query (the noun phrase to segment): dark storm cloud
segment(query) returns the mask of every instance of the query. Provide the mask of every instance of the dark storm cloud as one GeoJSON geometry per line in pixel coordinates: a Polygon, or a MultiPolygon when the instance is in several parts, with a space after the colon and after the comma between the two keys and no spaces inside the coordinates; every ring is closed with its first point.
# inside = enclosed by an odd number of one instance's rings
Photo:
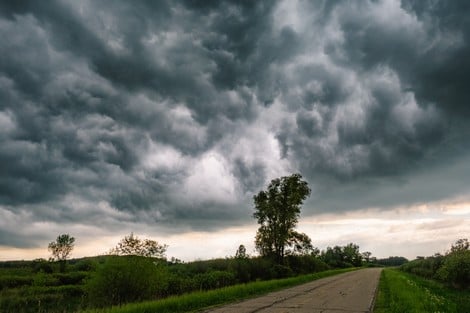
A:
{"type": "MultiPolygon", "coordinates": [[[[450,3],[443,1],[429,2],[403,1],[399,7],[394,1],[331,3],[327,7],[318,3],[310,6],[324,9],[322,18],[312,21],[327,29],[329,25],[341,33],[340,39],[333,37],[325,39],[324,51],[333,65],[316,67],[292,85],[306,87],[289,102],[304,108],[297,113],[296,123],[286,123],[278,134],[284,153],[298,160],[303,173],[316,182],[317,196],[312,201],[312,206],[326,210],[344,210],[370,206],[380,207],[435,200],[466,192],[457,173],[450,174],[449,163],[455,162],[455,156],[468,155],[468,105],[470,98],[465,83],[470,72],[468,64],[469,46],[469,20],[465,13],[468,9],[468,3],[461,1],[450,3]],[[417,179],[431,168],[441,173],[441,179],[434,177],[429,181],[417,179]],[[449,169],[448,175],[438,168],[449,169]]],[[[311,70],[307,67],[303,67],[300,74],[311,70]]]]}
{"type": "Polygon", "coordinates": [[[31,237],[19,234],[15,230],[14,232],[10,232],[2,230],[0,230],[0,245],[5,246],[13,246],[19,248],[32,248],[36,246],[40,241],[41,239],[43,240],[47,240],[48,238],[36,238],[39,240],[31,240],[31,237]]]}
{"type": "MultiPolygon", "coordinates": [[[[376,1],[338,2],[209,1],[165,2],[50,1],[46,4],[32,1],[8,1],[0,4],[0,69],[0,202],[0,214],[28,215],[29,220],[92,224],[102,221],[111,230],[121,223],[156,223],[166,231],[218,228],[250,219],[251,196],[270,179],[290,171],[301,171],[317,191],[310,205],[317,210],[344,209],[352,193],[364,194],[351,208],[386,203],[392,205],[404,200],[394,200],[387,196],[388,181],[413,181],[426,166],[442,166],[448,162],[450,153],[465,155],[469,151],[466,143],[469,93],[465,83],[469,71],[469,32],[466,2],[376,1]],[[339,190],[337,197],[327,190],[339,190]]],[[[422,199],[397,188],[396,197],[410,202],[422,199]]],[[[2,231],[0,244],[20,244],[7,239],[6,230],[2,231]]],[[[453,195],[446,188],[439,196],[453,195]]]]}
{"type": "MultiPolygon", "coordinates": [[[[470,28],[465,26],[469,19],[464,15],[466,3],[458,5],[441,2],[424,5],[423,11],[416,15],[413,5],[402,3],[405,10],[397,6],[390,8],[391,1],[353,2],[330,4],[326,7],[314,3],[309,8],[322,7],[329,18],[311,23],[319,23],[325,28],[334,21],[342,36],[341,40],[327,39],[323,49],[335,67],[325,65],[300,68],[296,81],[291,86],[302,86],[302,93],[290,101],[304,107],[298,114],[296,124],[289,124],[277,135],[285,149],[290,147],[294,156],[302,159],[301,167],[313,176],[319,172],[333,173],[342,179],[366,175],[378,176],[398,174],[420,162],[453,132],[458,136],[460,131],[468,135],[468,128],[457,127],[459,120],[468,118],[467,114],[469,95],[463,78],[469,74],[467,55],[469,47],[466,33],[470,28]],[[453,11],[453,23],[441,25],[443,20],[448,20],[453,11]],[[319,87],[310,91],[307,85],[317,83],[319,87]],[[327,132],[335,134],[331,140],[325,140],[327,132]],[[434,16],[437,11],[445,17],[434,16]],[[353,84],[347,76],[352,74],[353,84]]],[[[463,143],[459,138],[455,144],[463,143]]]]}
{"type": "MultiPolygon", "coordinates": [[[[32,205],[47,202],[58,212],[70,206],[61,202],[67,194],[80,195],[85,202],[105,200],[118,210],[131,212],[157,210],[156,219],[190,219],[197,215],[203,218],[227,215],[219,203],[200,202],[193,210],[183,207],[175,208],[167,195],[187,177],[185,166],[177,169],[140,169],[141,158],[149,148],[149,141],[172,146],[185,158],[190,159],[208,150],[236,124],[232,121],[253,119],[255,115],[253,93],[242,88],[256,83],[251,74],[262,72],[255,63],[265,62],[256,43],[269,28],[271,4],[239,5],[227,2],[203,9],[142,2],[138,4],[115,3],[112,7],[103,2],[70,3],[57,1],[44,5],[26,2],[2,3],[1,33],[6,40],[1,46],[2,60],[0,65],[2,109],[9,128],[2,138],[2,171],[0,200],[5,205],[32,205]],[[202,215],[202,207],[214,210],[202,215]]],[[[281,45],[292,36],[288,33],[281,33],[273,45],[281,45]]],[[[75,217],[58,214],[49,218],[59,220],[75,217]]],[[[39,219],[46,213],[38,209],[32,209],[39,219]]]]}

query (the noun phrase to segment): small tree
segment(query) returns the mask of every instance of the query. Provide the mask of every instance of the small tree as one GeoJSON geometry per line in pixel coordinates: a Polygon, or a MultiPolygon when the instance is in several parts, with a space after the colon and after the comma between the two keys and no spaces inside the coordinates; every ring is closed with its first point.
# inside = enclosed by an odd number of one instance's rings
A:
{"type": "Polygon", "coordinates": [[[74,247],[75,238],[67,234],[64,234],[57,236],[56,241],[50,242],[48,246],[48,250],[52,252],[52,260],[56,260],[60,262],[61,271],[65,271],[66,260],[70,254],[74,247]]]}
{"type": "Polygon", "coordinates": [[[247,253],[246,252],[246,248],[242,243],[237,250],[235,256],[235,258],[240,259],[247,259],[249,257],[247,253]]]}
{"type": "Polygon", "coordinates": [[[168,247],[167,245],[163,244],[159,244],[157,241],[148,239],[140,239],[132,233],[129,235],[124,237],[117,245],[117,246],[110,251],[109,254],[116,255],[132,255],[148,257],[165,258],[165,253],[168,247]]]}
{"type": "Polygon", "coordinates": [[[460,239],[458,239],[451,247],[450,253],[465,251],[470,249],[470,243],[468,239],[464,238],[460,239]]]}
{"type": "Polygon", "coordinates": [[[256,248],[262,256],[266,256],[273,257],[279,264],[283,263],[284,257],[290,248],[300,247],[303,245],[311,246],[310,240],[307,235],[298,233],[294,229],[297,225],[300,214],[300,208],[304,201],[310,194],[310,189],[307,182],[302,180],[301,174],[292,174],[294,175],[274,179],[270,182],[266,191],[261,191],[254,196],[255,212],[252,216],[257,219],[260,226],[257,232],[255,240],[256,248]]]}
{"type": "Polygon", "coordinates": [[[369,263],[371,258],[372,253],[368,251],[364,252],[363,251],[362,256],[363,260],[367,263],[369,263]]]}

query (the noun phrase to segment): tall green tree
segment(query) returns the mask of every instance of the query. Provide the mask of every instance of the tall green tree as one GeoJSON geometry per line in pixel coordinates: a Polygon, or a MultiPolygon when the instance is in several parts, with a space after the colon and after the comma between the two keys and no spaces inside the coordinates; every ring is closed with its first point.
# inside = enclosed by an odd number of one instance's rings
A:
{"type": "Polygon", "coordinates": [[[57,237],[55,241],[50,242],[48,246],[48,250],[52,253],[52,260],[56,260],[60,262],[60,267],[61,271],[65,271],[66,260],[70,254],[74,247],[75,238],[67,234],[62,234],[57,237]]]}
{"type": "Polygon", "coordinates": [[[303,246],[310,247],[312,242],[307,235],[298,233],[295,229],[300,215],[301,206],[306,198],[310,195],[311,191],[307,182],[303,180],[301,174],[291,174],[293,175],[274,179],[269,184],[267,190],[260,191],[254,198],[255,212],[253,216],[257,221],[260,226],[257,232],[255,240],[256,248],[262,256],[272,257],[281,265],[286,254],[291,253],[303,246]]]}

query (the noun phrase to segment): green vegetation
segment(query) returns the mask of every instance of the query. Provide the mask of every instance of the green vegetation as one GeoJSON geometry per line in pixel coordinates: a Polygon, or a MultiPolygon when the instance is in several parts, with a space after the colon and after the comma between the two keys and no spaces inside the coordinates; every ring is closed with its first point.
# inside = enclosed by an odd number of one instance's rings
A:
{"type": "MultiPolygon", "coordinates": [[[[403,270],[429,278],[439,279],[456,288],[466,289],[470,281],[470,253],[468,240],[458,240],[446,256],[438,255],[407,263],[405,258],[391,257],[382,261],[371,257],[371,252],[360,253],[358,244],[350,243],[345,246],[329,247],[321,252],[312,246],[310,238],[306,235],[295,231],[300,213],[300,206],[310,193],[309,187],[298,173],[290,176],[272,180],[267,191],[261,191],[254,197],[255,207],[254,215],[260,225],[255,240],[256,247],[262,256],[251,257],[247,254],[245,246],[239,245],[234,257],[184,263],[176,259],[167,262],[165,255],[167,246],[151,239],[140,239],[132,233],[122,239],[109,255],[83,259],[66,261],[74,246],[75,239],[67,234],[58,236],[48,247],[54,257],[49,261],[41,259],[28,262],[0,262],[0,312],[5,313],[75,312],[85,310],[93,312],[185,312],[237,300],[351,270],[364,264],[368,266],[402,264],[403,270]]],[[[464,302],[469,293],[449,289],[438,283],[395,271],[385,270],[381,282],[377,308],[383,312],[443,311],[444,307],[449,312],[461,312],[460,307],[469,308],[464,302]]]]}
{"type": "Polygon", "coordinates": [[[432,280],[426,279],[394,269],[384,269],[380,281],[379,290],[374,312],[379,313],[424,312],[448,312],[465,313],[470,312],[470,292],[466,291],[449,288],[442,284],[432,280]]]}
{"type": "MultiPolygon", "coordinates": [[[[287,177],[272,180],[267,191],[262,191],[254,197],[256,217],[260,225],[255,241],[261,257],[249,257],[244,246],[240,245],[234,257],[230,258],[184,263],[174,259],[168,262],[165,256],[167,246],[151,239],[140,239],[132,233],[124,238],[110,251],[110,255],[80,260],[70,260],[67,268],[66,261],[74,246],[75,239],[67,234],[58,236],[48,247],[54,256],[50,262],[39,260],[28,262],[0,262],[0,312],[30,313],[37,312],[74,312],[86,309],[98,309],[151,300],[159,302],[141,305],[152,307],[161,303],[173,303],[179,308],[186,300],[188,307],[211,305],[302,282],[333,273],[325,270],[362,265],[362,257],[358,246],[352,243],[344,247],[335,247],[320,255],[320,251],[312,246],[310,238],[294,230],[300,215],[300,206],[310,193],[309,187],[298,173],[287,177]],[[318,276],[301,276],[319,272],[325,273],[318,276]],[[238,284],[248,284],[238,287],[230,287],[238,284]],[[173,297],[187,294],[177,300],[173,297]],[[284,278],[291,279],[279,281],[284,278]]],[[[176,307],[168,311],[181,310],[176,307]]]]}
{"type": "Polygon", "coordinates": [[[154,312],[165,313],[190,312],[213,306],[219,305],[237,300],[249,298],[261,295],[270,292],[297,285],[318,279],[354,270],[354,267],[349,269],[343,269],[326,271],[319,273],[283,279],[266,281],[259,281],[246,284],[237,285],[210,291],[204,291],[196,292],[179,296],[170,297],[162,300],[131,304],[120,307],[115,307],[103,309],[98,309],[86,311],[88,313],[147,313],[154,312]]]}
{"type": "Polygon", "coordinates": [[[281,266],[271,259],[259,257],[248,257],[240,247],[236,257],[186,263],[139,256],[103,256],[69,261],[65,272],[61,272],[61,263],[42,260],[0,263],[0,312],[24,313],[35,312],[75,312],[79,310],[103,307],[147,300],[156,300],[197,291],[202,292],[250,282],[259,283],[288,277],[296,279],[302,275],[321,272],[331,268],[317,256],[309,255],[299,256],[289,255],[281,266]]]}
{"type": "Polygon", "coordinates": [[[379,259],[375,259],[371,260],[371,263],[375,264],[375,265],[388,267],[391,266],[400,266],[408,262],[409,262],[409,260],[403,257],[397,256],[389,256],[391,257],[379,259]]]}
{"type": "Polygon", "coordinates": [[[310,189],[307,182],[303,180],[301,174],[292,174],[292,175],[271,180],[266,191],[261,191],[253,197],[255,206],[255,212],[253,216],[257,221],[260,226],[257,232],[255,240],[256,249],[262,256],[272,258],[279,264],[283,264],[285,255],[296,254],[309,254],[313,249],[310,238],[306,234],[295,231],[296,226],[300,215],[300,209],[303,202],[310,194],[310,189]]]}
{"type": "Polygon", "coordinates": [[[80,308],[84,308],[86,293],[84,286],[99,258],[89,259],[71,260],[65,272],[63,272],[63,262],[49,262],[45,260],[26,261],[16,262],[0,262],[0,313],[16,312],[20,313],[25,312],[73,312],[80,308]]]}
{"type": "Polygon", "coordinates": [[[157,241],[149,239],[141,239],[132,233],[130,235],[126,236],[117,244],[115,248],[111,249],[109,254],[114,255],[131,255],[148,257],[161,258],[165,258],[165,253],[168,247],[167,245],[158,243],[157,241]]]}
{"type": "Polygon", "coordinates": [[[419,257],[415,260],[402,264],[399,269],[392,270],[388,269],[384,270],[380,281],[378,298],[375,312],[470,312],[470,256],[469,243],[467,239],[459,239],[452,246],[450,250],[444,255],[438,253],[430,257],[419,257]]]}
{"type": "Polygon", "coordinates": [[[124,303],[140,301],[150,299],[156,295],[162,295],[167,286],[166,271],[163,264],[157,263],[150,258],[135,256],[126,256],[124,257],[110,256],[106,260],[91,277],[86,284],[86,291],[91,304],[100,307],[115,305],[121,305],[124,303]]]}
{"type": "Polygon", "coordinates": [[[49,243],[48,248],[52,255],[52,260],[57,260],[61,266],[60,268],[62,272],[65,270],[66,262],[67,259],[74,247],[75,238],[67,234],[62,234],[57,237],[55,241],[49,243]]]}
{"type": "Polygon", "coordinates": [[[438,280],[456,289],[466,289],[470,288],[470,256],[469,243],[467,239],[459,239],[452,246],[450,250],[446,255],[436,254],[430,257],[421,257],[416,260],[407,263],[401,266],[402,270],[425,278],[438,280]]]}
{"type": "Polygon", "coordinates": [[[341,246],[327,247],[327,249],[321,253],[321,259],[330,266],[336,268],[345,268],[355,266],[362,266],[363,258],[362,254],[359,251],[359,246],[352,243],[342,247],[341,246]]]}

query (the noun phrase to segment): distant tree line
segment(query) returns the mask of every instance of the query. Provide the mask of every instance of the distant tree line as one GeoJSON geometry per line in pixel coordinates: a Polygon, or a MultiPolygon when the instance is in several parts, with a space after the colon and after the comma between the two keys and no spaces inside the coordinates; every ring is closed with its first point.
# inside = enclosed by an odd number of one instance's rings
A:
{"type": "Polygon", "coordinates": [[[375,264],[383,266],[400,266],[408,262],[409,261],[407,258],[399,256],[391,256],[387,258],[377,259],[371,260],[372,263],[375,264]]]}

